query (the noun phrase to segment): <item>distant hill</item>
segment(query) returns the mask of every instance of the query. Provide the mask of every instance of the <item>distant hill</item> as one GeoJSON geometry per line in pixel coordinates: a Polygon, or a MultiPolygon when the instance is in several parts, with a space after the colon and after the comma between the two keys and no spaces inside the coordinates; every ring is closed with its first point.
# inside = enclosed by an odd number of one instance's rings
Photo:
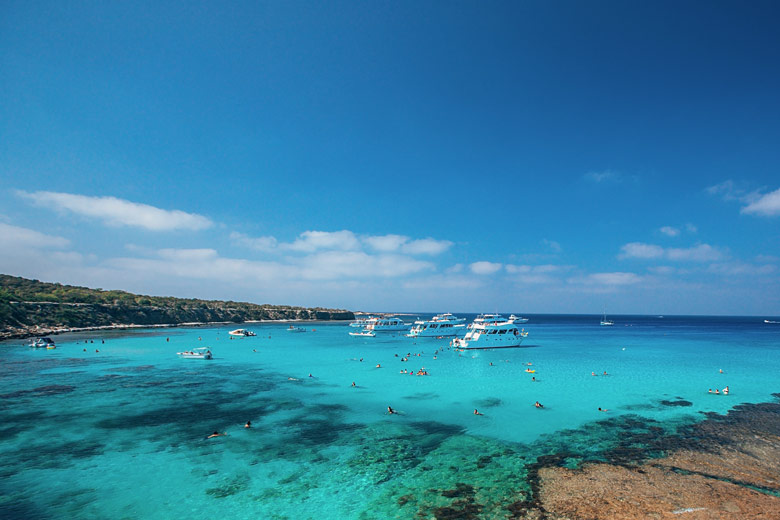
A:
{"type": "Polygon", "coordinates": [[[350,320],[355,318],[351,311],[320,308],[309,308],[273,305],[262,305],[240,302],[175,298],[140,295],[115,290],[109,291],[44,282],[0,274],[0,339],[50,333],[75,328],[119,327],[133,325],[151,326],[158,325],[174,325],[187,323],[240,322],[259,320],[350,320]]]}

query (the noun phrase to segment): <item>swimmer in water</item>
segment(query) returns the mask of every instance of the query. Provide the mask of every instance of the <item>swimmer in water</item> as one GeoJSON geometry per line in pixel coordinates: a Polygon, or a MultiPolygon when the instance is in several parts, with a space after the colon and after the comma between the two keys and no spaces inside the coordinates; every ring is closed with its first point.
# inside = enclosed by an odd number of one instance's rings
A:
{"type": "Polygon", "coordinates": [[[205,439],[210,439],[215,437],[222,436],[226,435],[226,433],[220,433],[216,431],[214,432],[205,439]]]}
{"type": "Polygon", "coordinates": [[[391,414],[396,414],[397,412],[389,406],[387,408],[388,412],[386,413],[391,414]]]}
{"type": "Polygon", "coordinates": [[[473,414],[476,415],[483,415],[482,413],[478,412],[477,408],[476,410],[475,408],[473,414]]]}
{"type": "Polygon", "coordinates": [[[535,403],[535,407],[538,408],[543,408],[543,405],[541,404],[537,401],[535,403]]]}
{"type": "Polygon", "coordinates": [[[598,411],[605,412],[609,411],[607,410],[609,409],[603,409],[600,407],[599,406],[598,411]]]}
{"type": "Polygon", "coordinates": [[[247,421],[244,427],[245,428],[251,428],[251,421],[247,421]]]}
{"type": "Polygon", "coordinates": [[[354,381],[351,383],[351,387],[356,387],[356,383],[354,381]]]}

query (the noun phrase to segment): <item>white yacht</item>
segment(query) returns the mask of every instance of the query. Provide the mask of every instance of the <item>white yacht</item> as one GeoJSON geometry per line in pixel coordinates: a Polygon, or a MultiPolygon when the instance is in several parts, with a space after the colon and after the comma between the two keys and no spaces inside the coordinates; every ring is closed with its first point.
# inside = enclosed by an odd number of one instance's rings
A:
{"type": "Polygon", "coordinates": [[[601,326],[613,326],[614,324],[614,322],[610,320],[607,319],[606,314],[605,312],[600,323],[601,326]]]}
{"type": "Polygon", "coordinates": [[[509,316],[509,320],[514,322],[515,323],[526,323],[530,320],[529,319],[512,314],[509,316]]]}
{"type": "Polygon", "coordinates": [[[257,335],[253,332],[245,329],[235,329],[237,330],[230,331],[228,335],[238,337],[244,337],[255,336],[257,335]]]}
{"type": "Polygon", "coordinates": [[[47,337],[41,337],[32,341],[28,346],[34,348],[40,348],[55,349],[56,347],[55,342],[51,338],[47,337]]]}
{"type": "Polygon", "coordinates": [[[421,320],[415,321],[410,331],[407,335],[409,337],[436,337],[457,336],[465,326],[465,318],[458,318],[449,313],[445,313],[434,316],[431,320],[421,320]]]}
{"type": "Polygon", "coordinates": [[[519,329],[513,322],[495,314],[481,315],[470,325],[464,338],[456,338],[451,342],[454,347],[462,349],[481,349],[518,347],[527,336],[528,332],[519,329]]]}
{"type": "Polygon", "coordinates": [[[405,324],[402,319],[395,317],[384,317],[376,319],[373,323],[366,326],[365,330],[375,332],[395,332],[408,330],[409,326],[406,322],[405,324]]]}
{"type": "Polygon", "coordinates": [[[212,360],[212,353],[208,347],[201,347],[199,348],[195,348],[189,351],[179,352],[177,354],[180,358],[199,359],[212,360]]]}
{"type": "Polygon", "coordinates": [[[370,325],[376,322],[379,318],[372,316],[368,316],[364,318],[357,318],[349,324],[350,327],[359,328],[365,328],[370,325]]]}

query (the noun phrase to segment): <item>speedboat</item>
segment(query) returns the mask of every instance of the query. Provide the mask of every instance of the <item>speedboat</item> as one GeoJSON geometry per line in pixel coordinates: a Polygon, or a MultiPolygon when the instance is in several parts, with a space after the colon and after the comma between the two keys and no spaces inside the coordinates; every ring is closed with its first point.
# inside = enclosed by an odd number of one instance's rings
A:
{"type": "Polygon", "coordinates": [[[765,318],[764,323],[769,324],[780,324],[780,322],[766,319],[765,318]]]}
{"type": "Polygon", "coordinates": [[[302,327],[296,327],[292,325],[290,325],[286,330],[289,332],[298,332],[296,333],[303,332],[307,332],[307,329],[302,327]]]}
{"type": "Polygon", "coordinates": [[[52,339],[48,337],[42,337],[34,340],[27,345],[32,348],[40,348],[55,349],[56,345],[52,339]]]}
{"type": "Polygon", "coordinates": [[[362,330],[364,331],[356,332],[350,332],[349,334],[350,336],[363,337],[374,337],[377,335],[373,332],[368,330],[362,330]]]}
{"type": "Polygon", "coordinates": [[[366,329],[375,332],[388,332],[403,331],[408,329],[409,325],[399,318],[393,317],[382,317],[384,318],[379,318],[374,322],[366,326],[366,329]]]}
{"type": "Polygon", "coordinates": [[[410,331],[407,335],[409,337],[434,337],[457,336],[462,328],[465,328],[465,318],[458,318],[449,313],[445,313],[434,316],[431,320],[421,320],[415,321],[410,331]]]}
{"type": "Polygon", "coordinates": [[[508,319],[513,322],[516,323],[526,323],[530,320],[528,318],[520,317],[513,314],[511,314],[508,319]]]}
{"type": "Polygon", "coordinates": [[[179,352],[177,354],[180,358],[212,360],[212,353],[208,347],[201,347],[199,348],[195,348],[189,351],[179,352]]]}
{"type": "Polygon", "coordinates": [[[256,334],[255,333],[245,329],[235,329],[237,330],[230,331],[228,335],[238,337],[243,337],[256,336],[256,334]]]}
{"type": "Polygon", "coordinates": [[[493,314],[489,315],[481,315],[467,328],[469,329],[464,338],[453,339],[451,344],[456,348],[467,350],[472,349],[509,348],[520,346],[523,340],[528,336],[528,332],[521,330],[510,320],[505,319],[498,315],[493,314]]]}

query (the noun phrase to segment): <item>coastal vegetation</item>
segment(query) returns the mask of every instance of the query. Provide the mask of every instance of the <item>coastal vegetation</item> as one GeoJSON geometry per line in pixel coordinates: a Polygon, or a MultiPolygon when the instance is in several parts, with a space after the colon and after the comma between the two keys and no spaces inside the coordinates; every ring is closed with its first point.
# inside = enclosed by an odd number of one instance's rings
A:
{"type": "Polygon", "coordinates": [[[190,299],[142,295],[116,290],[105,290],[51,283],[0,274],[0,339],[38,334],[49,334],[64,330],[132,326],[178,325],[184,324],[224,322],[240,323],[248,321],[271,320],[354,320],[352,311],[322,308],[310,308],[228,301],[190,299]]]}

